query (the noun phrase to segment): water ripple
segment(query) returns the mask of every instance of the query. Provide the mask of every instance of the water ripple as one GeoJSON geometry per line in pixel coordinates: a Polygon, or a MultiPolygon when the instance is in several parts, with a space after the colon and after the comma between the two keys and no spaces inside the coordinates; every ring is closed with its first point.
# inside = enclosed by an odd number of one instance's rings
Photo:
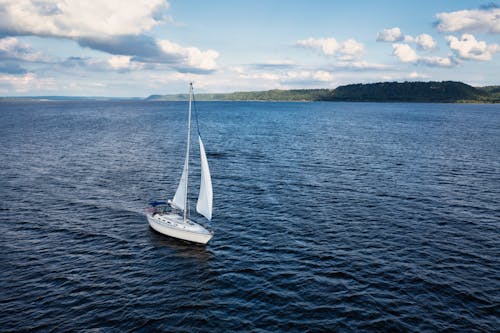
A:
{"type": "MultiPolygon", "coordinates": [[[[204,247],[165,237],[149,229],[143,212],[146,203],[172,194],[180,175],[184,145],[185,103],[141,102],[84,102],[0,102],[0,318],[0,331],[155,331],[200,332],[210,331],[295,332],[345,331],[349,332],[426,331],[464,331],[493,332],[499,328],[500,242],[500,135],[498,106],[472,105],[311,103],[200,103],[200,120],[214,182],[214,239],[204,247]]],[[[192,171],[200,170],[195,160],[192,171]]]]}

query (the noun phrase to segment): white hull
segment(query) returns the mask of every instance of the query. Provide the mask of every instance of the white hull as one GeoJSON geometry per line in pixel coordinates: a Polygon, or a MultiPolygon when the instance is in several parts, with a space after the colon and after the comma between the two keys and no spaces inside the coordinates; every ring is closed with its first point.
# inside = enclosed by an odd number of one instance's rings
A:
{"type": "Polygon", "coordinates": [[[213,237],[213,233],[209,231],[202,226],[189,220],[184,223],[182,216],[173,213],[159,214],[152,214],[148,212],[147,217],[150,226],[159,233],[172,237],[197,243],[205,244],[213,237]]]}

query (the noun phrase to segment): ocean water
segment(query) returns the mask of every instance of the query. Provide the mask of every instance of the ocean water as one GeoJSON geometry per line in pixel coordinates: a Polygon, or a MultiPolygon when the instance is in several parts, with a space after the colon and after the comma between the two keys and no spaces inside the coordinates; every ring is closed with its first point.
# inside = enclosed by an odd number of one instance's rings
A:
{"type": "MultiPolygon", "coordinates": [[[[216,234],[206,247],[164,237],[150,229],[143,213],[149,201],[170,198],[175,191],[184,159],[187,103],[177,102],[17,102],[0,102],[0,331],[88,331],[92,332],[161,331],[187,332],[222,331],[342,332],[433,331],[494,332],[500,328],[500,105],[417,104],[197,102],[198,118],[213,177],[215,218],[208,225],[216,234]]],[[[198,157],[194,146],[191,203],[196,200],[198,157]]]]}

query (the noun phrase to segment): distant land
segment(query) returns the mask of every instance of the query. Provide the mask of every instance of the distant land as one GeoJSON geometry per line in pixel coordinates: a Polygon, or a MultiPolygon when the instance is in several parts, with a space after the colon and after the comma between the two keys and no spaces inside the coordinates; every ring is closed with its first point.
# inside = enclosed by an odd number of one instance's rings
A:
{"type": "Polygon", "coordinates": [[[145,100],[140,97],[115,97],[93,96],[11,96],[5,97],[0,97],[0,101],[102,101],[125,100],[145,100]]]}
{"type": "MultiPolygon", "coordinates": [[[[448,81],[441,82],[384,82],[368,84],[353,84],[340,86],[335,89],[312,89],[280,90],[203,94],[196,94],[196,100],[203,101],[333,101],[356,102],[413,102],[422,103],[426,102],[437,103],[500,103],[500,86],[473,87],[462,82],[448,81]]],[[[145,100],[154,101],[182,101],[188,98],[188,94],[172,94],[170,95],[151,95],[145,100]]]]}
{"type": "MultiPolygon", "coordinates": [[[[451,81],[441,82],[385,82],[366,84],[353,84],[340,86],[335,89],[312,89],[276,90],[241,92],[196,94],[196,100],[201,101],[311,101],[364,102],[403,102],[426,103],[500,103],[500,86],[474,87],[461,82],[451,81]]],[[[121,100],[138,101],[142,100],[151,101],[185,101],[189,98],[187,94],[169,94],[165,95],[151,95],[146,98],[135,97],[125,98],[116,97],[56,96],[33,96],[11,97],[0,97],[0,101],[17,101],[21,100],[34,101],[108,101],[121,100]]]]}

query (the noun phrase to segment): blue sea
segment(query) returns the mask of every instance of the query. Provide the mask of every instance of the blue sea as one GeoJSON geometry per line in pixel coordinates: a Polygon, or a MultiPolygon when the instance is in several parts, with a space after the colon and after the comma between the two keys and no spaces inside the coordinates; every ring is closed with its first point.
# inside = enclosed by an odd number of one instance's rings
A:
{"type": "MultiPolygon", "coordinates": [[[[144,212],[150,201],[171,199],[179,182],[185,153],[187,102],[100,101],[2,101],[0,107],[0,331],[61,332],[137,332],[160,331],[183,332],[389,332],[499,332],[500,321],[500,105],[236,102],[200,102],[196,104],[200,132],[204,140],[213,179],[214,219],[207,225],[216,235],[205,247],[165,237],[149,228],[144,212]]],[[[194,145],[190,197],[193,208],[197,195],[199,159],[194,145]]]]}

